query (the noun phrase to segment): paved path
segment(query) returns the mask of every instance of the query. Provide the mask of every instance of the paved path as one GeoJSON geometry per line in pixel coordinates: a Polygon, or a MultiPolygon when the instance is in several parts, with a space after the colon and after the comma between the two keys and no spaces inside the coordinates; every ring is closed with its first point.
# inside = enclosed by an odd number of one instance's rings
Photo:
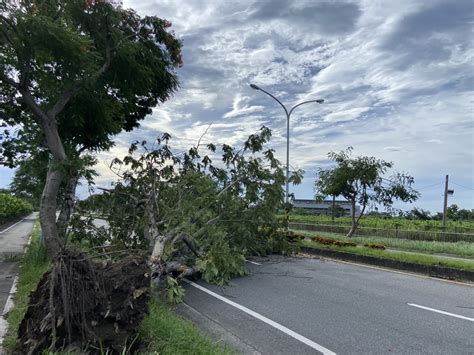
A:
{"type": "Polygon", "coordinates": [[[251,275],[233,281],[232,286],[222,288],[198,282],[199,289],[188,283],[185,304],[180,308],[183,313],[219,338],[230,343],[240,343],[239,348],[243,353],[282,354],[315,354],[319,353],[362,354],[474,354],[474,286],[461,284],[344,263],[315,259],[272,257],[259,261],[263,265],[249,264],[251,275]]]}
{"type": "Polygon", "coordinates": [[[34,213],[27,217],[20,222],[0,231],[0,344],[4,332],[6,324],[3,316],[5,305],[7,301],[16,275],[18,270],[18,261],[28,240],[28,239],[38,214],[34,213]]]}

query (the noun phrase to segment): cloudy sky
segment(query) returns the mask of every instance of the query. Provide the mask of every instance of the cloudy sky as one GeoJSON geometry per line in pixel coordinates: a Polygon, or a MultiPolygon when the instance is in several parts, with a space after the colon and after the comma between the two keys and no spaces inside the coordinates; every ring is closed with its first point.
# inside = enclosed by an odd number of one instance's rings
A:
{"type": "MultiPolygon", "coordinates": [[[[474,94],[474,4],[472,0],[419,1],[409,0],[385,1],[363,0],[359,1],[211,0],[124,0],[124,7],[134,8],[140,15],[155,15],[171,20],[176,35],[184,42],[184,65],[179,71],[181,88],[172,99],[154,110],[153,114],[143,122],[141,129],[118,137],[116,146],[110,153],[101,155],[99,183],[105,184],[110,177],[106,167],[114,155],[123,155],[129,142],[145,138],[150,139],[165,131],[170,133],[176,146],[183,149],[196,143],[201,135],[208,129],[203,141],[237,145],[264,124],[273,130],[272,146],[283,162],[285,157],[286,119],[280,106],[266,95],[249,87],[249,83],[254,83],[271,92],[290,107],[300,101],[323,98],[324,104],[307,104],[295,110],[291,118],[290,158],[292,167],[305,169],[305,183],[293,189],[297,198],[313,198],[312,186],[316,169],[328,165],[327,152],[353,146],[355,155],[371,155],[394,162],[396,170],[412,174],[422,197],[413,205],[397,204],[399,208],[410,209],[415,206],[434,211],[441,211],[445,175],[450,174],[450,187],[456,191],[449,201],[465,208],[474,208],[474,94]]],[[[10,174],[4,173],[3,185],[10,174]]]]}

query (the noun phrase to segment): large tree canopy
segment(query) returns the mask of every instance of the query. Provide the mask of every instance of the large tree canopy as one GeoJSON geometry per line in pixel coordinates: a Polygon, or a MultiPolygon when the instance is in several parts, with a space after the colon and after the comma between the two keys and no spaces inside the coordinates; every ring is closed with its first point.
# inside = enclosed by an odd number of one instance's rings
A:
{"type": "MultiPolygon", "coordinates": [[[[68,157],[77,156],[86,150],[106,149],[112,145],[111,136],[123,130],[131,130],[160,102],[164,102],[177,87],[175,68],[181,65],[181,43],[169,32],[170,22],[156,17],[140,17],[133,11],[116,8],[104,1],[60,0],[1,2],[0,29],[0,91],[0,116],[2,124],[21,130],[36,126],[42,143],[49,151],[52,158],[43,193],[40,211],[42,228],[49,250],[58,249],[58,233],[55,223],[56,195],[64,174],[74,170],[68,163],[68,157]]],[[[7,163],[13,163],[19,135],[3,134],[3,152],[7,163]]]]}
{"type": "Polygon", "coordinates": [[[356,230],[360,219],[363,215],[369,203],[381,204],[386,207],[391,207],[395,199],[407,202],[414,202],[420,194],[411,187],[414,182],[414,178],[406,174],[397,173],[388,178],[384,175],[393,167],[393,163],[378,159],[374,157],[364,156],[352,158],[351,155],[352,147],[338,153],[332,152],[328,153],[329,158],[335,162],[336,166],[326,169],[319,169],[317,178],[315,182],[316,199],[322,199],[328,196],[342,196],[351,202],[351,209],[352,225],[348,235],[349,237],[353,235],[356,230]],[[360,204],[362,208],[358,217],[356,217],[356,203],[360,204]]]}

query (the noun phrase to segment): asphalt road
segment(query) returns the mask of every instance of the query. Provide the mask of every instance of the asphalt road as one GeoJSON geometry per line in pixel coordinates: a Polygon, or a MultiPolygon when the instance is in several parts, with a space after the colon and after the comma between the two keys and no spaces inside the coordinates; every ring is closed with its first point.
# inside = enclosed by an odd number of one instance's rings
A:
{"type": "Polygon", "coordinates": [[[3,317],[4,313],[5,305],[9,296],[14,280],[18,270],[18,263],[19,257],[23,252],[24,246],[26,245],[37,216],[36,212],[21,221],[7,228],[0,230],[0,344],[6,327],[6,323],[3,317]]]}
{"type": "Polygon", "coordinates": [[[184,303],[179,311],[221,341],[236,345],[243,353],[282,354],[315,354],[319,353],[360,354],[474,354],[474,286],[467,285],[332,261],[316,259],[273,257],[259,261],[262,265],[248,264],[252,275],[234,280],[231,286],[223,288],[197,282],[204,290],[188,284],[184,303]],[[214,292],[217,296],[208,294],[207,290],[214,292]]]}

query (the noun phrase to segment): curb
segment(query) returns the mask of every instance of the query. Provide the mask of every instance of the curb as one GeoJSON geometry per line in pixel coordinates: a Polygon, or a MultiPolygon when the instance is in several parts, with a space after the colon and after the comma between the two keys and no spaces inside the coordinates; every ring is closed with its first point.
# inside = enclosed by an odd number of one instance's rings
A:
{"type": "Polygon", "coordinates": [[[414,263],[387,259],[338,251],[316,248],[300,247],[300,252],[332,258],[345,261],[349,261],[379,266],[398,270],[407,271],[439,278],[453,280],[472,282],[474,282],[474,271],[458,269],[436,265],[425,265],[414,263]]]}
{"type": "MultiPolygon", "coordinates": [[[[6,318],[9,312],[13,308],[14,304],[13,299],[17,291],[18,275],[19,270],[14,278],[12,286],[9,292],[7,300],[0,316],[0,355],[4,354],[3,342],[8,329],[8,324],[6,318]]],[[[32,230],[28,236],[27,243],[23,247],[23,251],[22,256],[25,253],[31,242],[31,236],[32,230]]],[[[2,233],[23,221],[24,220],[32,214],[30,214],[14,224],[10,226],[6,229],[2,231],[2,233]]]]}

